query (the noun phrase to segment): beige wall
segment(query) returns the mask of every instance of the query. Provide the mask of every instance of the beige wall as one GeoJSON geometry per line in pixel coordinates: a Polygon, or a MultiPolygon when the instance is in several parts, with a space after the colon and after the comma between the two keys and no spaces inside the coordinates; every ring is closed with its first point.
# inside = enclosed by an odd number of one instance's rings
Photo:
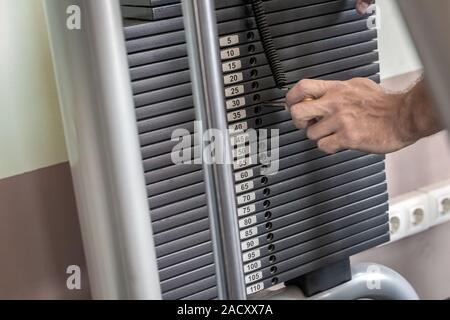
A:
{"type": "Polygon", "coordinates": [[[81,241],[81,237],[71,179],[69,165],[65,163],[0,180],[0,299],[81,299],[90,298],[88,278],[81,241]],[[81,290],[69,290],[66,283],[68,277],[67,266],[78,265],[81,269],[81,290]]]}

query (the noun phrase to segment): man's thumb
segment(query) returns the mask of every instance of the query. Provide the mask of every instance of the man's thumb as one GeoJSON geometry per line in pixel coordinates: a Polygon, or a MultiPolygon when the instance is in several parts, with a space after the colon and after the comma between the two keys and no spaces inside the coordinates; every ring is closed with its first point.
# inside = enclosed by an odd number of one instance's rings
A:
{"type": "Polygon", "coordinates": [[[356,10],[357,10],[359,14],[365,14],[370,5],[373,3],[373,0],[357,0],[356,6],[356,10]]]}

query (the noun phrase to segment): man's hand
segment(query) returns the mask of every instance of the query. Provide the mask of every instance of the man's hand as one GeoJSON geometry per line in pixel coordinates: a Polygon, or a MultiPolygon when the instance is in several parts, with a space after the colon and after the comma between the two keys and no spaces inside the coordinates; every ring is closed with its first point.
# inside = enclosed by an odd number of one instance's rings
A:
{"type": "Polygon", "coordinates": [[[421,138],[435,133],[441,130],[441,126],[428,98],[423,82],[418,83],[414,88],[405,93],[391,94],[386,92],[373,81],[361,77],[344,82],[336,81],[302,80],[289,91],[286,100],[296,126],[301,129],[307,129],[307,134],[310,139],[318,141],[318,147],[328,153],[335,153],[344,149],[353,149],[371,153],[384,154],[399,150],[415,142],[421,138]],[[308,98],[313,98],[312,102],[304,100],[308,98]]]}
{"type": "Polygon", "coordinates": [[[374,1],[372,0],[357,0],[356,3],[356,10],[361,14],[365,14],[368,8],[374,1]]]}

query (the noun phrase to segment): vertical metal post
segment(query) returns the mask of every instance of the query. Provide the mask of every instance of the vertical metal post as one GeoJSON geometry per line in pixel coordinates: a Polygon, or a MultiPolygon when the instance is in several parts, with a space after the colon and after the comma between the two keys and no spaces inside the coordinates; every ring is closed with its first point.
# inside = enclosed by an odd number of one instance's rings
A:
{"type": "Polygon", "coordinates": [[[45,6],[60,101],[84,246],[92,295],[94,299],[161,299],[161,293],[153,239],[132,94],[120,9],[118,0],[45,0],[45,6]],[[81,21],[81,29],[70,29],[66,21],[75,13],[81,21]]]}
{"type": "MultiPolygon", "coordinates": [[[[224,86],[220,60],[219,42],[214,4],[214,0],[183,0],[182,3],[193,91],[197,120],[201,122],[200,136],[205,130],[212,129],[219,130],[225,136],[223,149],[226,154],[224,164],[209,164],[203,160],[204,176],[214,252],[217,280],[219,292],[219,299],[242,300],[246,298],[240,243],[233,168],[225,107],[224,86]]],[[[206,159],[202,149],[202,160],[206,159]]],[[[199,144],[204,147],[204,141],[199,144]]]]}

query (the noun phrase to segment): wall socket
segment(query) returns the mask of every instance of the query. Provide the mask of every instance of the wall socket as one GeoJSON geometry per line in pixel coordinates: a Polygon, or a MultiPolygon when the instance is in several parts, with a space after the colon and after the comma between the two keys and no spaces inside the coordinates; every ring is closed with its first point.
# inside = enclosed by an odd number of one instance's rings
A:
{"type": "Polygon", "coordinates": [[[423,231],[429,228],[431,211],[429,203],[429,197],[425,194],[418,192],[412,192],[392,200],[390,207],[390,221],[391,239],[394,241],[423,231]]]}
{"type": "Polygon", "coordinates": [[[389,211],[390,222],[391,242],[422,232],[433,226],[450,221],[450,179],[443,182],[429,186],[393,199],[390,202],[390,213],[389,211]]]}
{"type": "Polygon", "coordinates": [[[432,212],[432,225],[434,225],[450,221],[450,180],[440,183],[436,184],[420,189],[421,192],[425,193],[429,196],[431,212],[432,212]]]}

